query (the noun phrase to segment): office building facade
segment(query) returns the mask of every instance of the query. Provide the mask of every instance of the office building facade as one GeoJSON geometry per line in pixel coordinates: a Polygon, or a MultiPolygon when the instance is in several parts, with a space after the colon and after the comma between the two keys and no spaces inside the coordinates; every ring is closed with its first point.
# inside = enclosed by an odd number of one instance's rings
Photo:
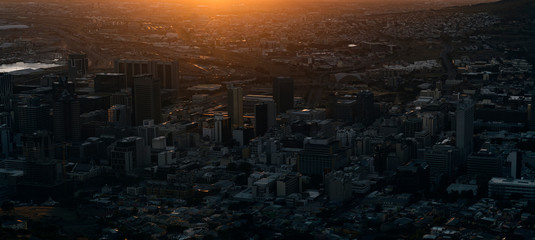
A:
{"type": "Polygon", "coordinates": [[[286,111],[294,108],[294,82],[293,78],[287,77],[275,77],[273,80],[273,99],[277,106],[277,113],[285,113],[286,111]]]}
{"type": "Polygon", "coordinates": [[[13,81],[13,77],[11,74],[5,73],[0,73],[0,107],[3,111],[7,111],[11,110],[12,105],[13,91],[14,84],[13,81]]]}
{"type": "Polygon", "coordinates": [[[77,142],[81,140],[81,133],[80,110],[80,103],[75,96],[68,94],[65,90],[65,94],[58,99],[54,104],[53,109],[53,126],[55,141],[60,142],[77,142]]]}
{"type": "Polygon", "coordinates": [[[70,54],[69,57],[68,74],[69,80],[73,80],[77,78],[80,78],[87,74],[89,62],[86,54],[70,54]]]}
{"type": "Polygon", "coordinates": [[[126,75],[122,73],[98,73],[95,75],[94,82],[94,89],[95,93],[112,93],[119,92],[121,88],[127,88],[126,79],[126,75]]]}
{"type": "Polygon", "coordinates": [[[134,99],[133,97],[134,107],[135,125],[141,125],[143,122],[143,120],[150,119],[154,120],[155,123],[161,123],[161,113],[160,115],[161,105],[160,89],[159,80],[153,79],[151,75],[139,75],[134,77],[134,99]]]}
{"type": "Polygon", "coordinates": [[[241,127],[243,127],[243,99],[242,88],[229,85],[227,91],[228,110],[228,114],[231,120],[231,124],[233,129],[241,127]]]}
{"type": "Polygon", "coordinates": [[[307,138],[305,141],[304,148],[298,155],[297,168],[298,172],[307,175],[317,175],[322,176],[327,173],[339,169],[347,164],[349,155],[346,149],[340,146],[340,142],[333,139],[334,138],[322,139],[307,138]]]}
{"type": "Polygon", "coordinates": [[[465,162],[468,155],[472,152],[473,148],[474,119],[474,106],[473,102],[469,99],[464,99],[458,104],[456,112],[456,145],[460,152],[461,156],[461,161],[465,162]]]}
{"type": "Polygon", "coordinates": [[[119,59],[114,61],[115,72],[125,74],[126,78],[127,88],[131,88],[134,84],[134,76],[139,75],[150,74],[154,79],[158,79],[159,85],[162,88],[179,90],[179,61],[157,61],[139,60],[123,59],[119,59]]]}

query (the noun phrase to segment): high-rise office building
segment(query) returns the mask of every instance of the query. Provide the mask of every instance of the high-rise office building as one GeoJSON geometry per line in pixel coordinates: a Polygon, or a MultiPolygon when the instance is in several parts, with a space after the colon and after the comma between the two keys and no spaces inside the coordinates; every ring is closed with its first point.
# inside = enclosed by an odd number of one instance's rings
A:
{"type": "Polygon", "coordinates": [[[6,124],[2,124],[4,125],[0,125],[0,151],[1,149],[0,155],[0,159],[7,159],[12,152],[13,152],[14,144],[13,132],[11,128],[6,124]]]}
{"type": "Polygon", "coordinates": [[[227,141],[232,137],[232,133],[231,128],[230,119],[225,117],[221,114],[215,114],[214,117],[214,138],[216,143],[223,143],[227,141]]]}
{"type": "Polygon", "coordinates": [[[231,124],[233,129],[238,128],[243,126],[243,101],[242,88],[230,85],[226,88],[228,88],[227,100],[228,102],[228,114],[231,120],[231,124]]]}
{"type": "Polygon", "coordinates": [[[57,76],[56,80],[52,83],[52,86],[53,100],[56,101],[66,94],[73,95],[75,94],[75,86],[74,82],[69,80],[65,77],[61,76],[57,76]]]}
{"type": "Polygon", "coordinates": [[[154,121],[151,119],[145,119],[142,126],[137,127],[138,135],[138,136],[142,138],[145,144],[145,145],[150,146],[154,138],[161,136],[159,130],[159,126],[154,124],[154,121]]]}
{"type": "Polygon", "coordinates": [[[126,75],[122,73],[98,73],[95,75],[94,82],[94,89],[95,93],[106,92],[106,93],[110,93],[119,92],[121,88],[126,88],[126,75]]]}
{"type": "Polygon", "coordinates": [[[13,81],[13,77],[11,74],[5,73],[0,73],[0,110],[6,111],[11,110],[12,105],[13,91],[14,84],[13,81]]]}
{"type": "Polygon", "coordinates": [[[179,85],[179,65],[178,61],[157,61],[139,60],[119,59],[114,61],[115,72],[122,73],[126,74],[127,84],[126,88],[130,88],[134,85],[133,80],[135,75],[150,74],[154,78],[159,80],[160,86],[161,88],[170,89],[174,89],[178,91],[179,85]]]}
{"type": "Polygon", "coordinates": [[[344,148],[340,147],[340,142],[333,139],[334,138],[322,139],[307,138],[305,139],[304,150],[298,153],[297,171],[306,175],[319,175],[321,176],[329,172],[338,170],[339,169],[347,164],[349,156],[348,151],[344,148]]]}
{"type": "Polygon", "coordinates": [[[294,80],[289,77],[275,77],[273,80],[273,99],[277,105],[277,113],[285,113],[286,111],[294,108],[294,80]]]}
{"type": "Polygon", "coordinates": [[[333,116],[334,119],[337,119],[349,122],[353,122],[355,120],[356,116],[356,109],[357,104],[356,100],[346,99],[338,99],[334,105],[333,116]]]}
{"type": "Polygon", "coordinates": [[[69,59],[68,74],[69,80],[75,80],[73,79],[78,78],[82,77],[87,74],[88,68],[88,58],[86,54],[71,54],[70,56],[69,54],[69,59]]]}
{"type": "Polygon", "coordinates": [[[58,142],[77,142],[81,140],[81,133],[80,110],[80,102],[76,98],[76,96],[68,93],[68,91],[64,91],[64,94],[54,103],[53,112],[53,125],[55,140],[58,142]]]}
{"type": "Polygon", "coordinates": [[[161,123],[161,113],[160,115],[161,105],[160,88],[159,81],[155,79],[150,75],[139,75],[134,77],[134,100],[134,105],[135,125],[141,125],[143,122],[143,120],[150,119],[154,120],[155,123],[161,123]]]}
{"type": "Polygon", "coordinates": [[[442,175],[448,177],[452,175],[454,170],[458,166],[459,150],[455,146],[438,144],[430,148],[425,150],[424,156],[424,160],[428,163],[430,170],[430,179],[435,182],[439,180],[442,175]]]}
{"type": "Polygon", "coordinates": [[[114,125],[119,126],[125,127],[129,125],[130,115],[128,112],[127,107],[124,105],[117,104],[112,106],[108,109],[108,123],[110,123],[114,125]]]}
{"type": "Polygon", "coordinates": [[[416,132],[418,132],[422,131],[423,123],[422,119],[414,117],[409,117],[402,122],[402,127],[403,133],[405,137],[414,137],[416,132]]]}
{"type": "Polygon", "coordinates": [[[45,75],[40,78],[40,86],[45,87],[52,87],[54,82],[58,80],[59,77],[55,74],[47,74],[49,75],[45,75]]]}
{"type": "Polygon", "coordinates": [[[424,161],[419,160],[415,160],[398,167],[396,173],[396,187],[399,192],[408,193],[414,193],[420,191],[424,191],[428,190],[429,185],[430,171],[428,163],[424,161]]]}
{"type": "Polygon", "coordinates": [[[528,106],[528,124],[529,130],[534,131],[535,129],[535,89],[534,89],[531,94],[531,101],[529,105],[528,106]]]}
{"type": "Polygon", "coordinates": [[[54,151],[55,149],[53,144],[52,139],[48,131],[37,131],[31,134],[26,134],[22,136],[22,141],[23,145],[22,149],[23,155],[27,161],[35,161],[54,158],[54,151]]]}
{"type": "Polygon", "coordinates": [[[499,153],[497,149],[488,142],[483,144],[481,149],[477,152],[472,153],[468,156],[467,161],[467,165],[466,169],[468,174],[472,174],[489,179],[492,177],[501,177],[504,163],[504,157],[499,153]]]}
{"type": "Polygon", "coordinates": [[[261,136],[265,134],[271,127],[275,126],[276,120],[276,104],[271,101],[255,104],[255,121],[254,126],[255,132],[255,136],[261,136]]]}
{"type": "Polygon", "coordinates": [[[346,174],[342,171],[335,171],[337,172],[332,172],[326,175],[325,176],[325,191],[326,195],[330,201],[337,202],[343,202],[351,199],[352,195],[352,180],[350,175],[346,174]]]}
{"type": "Polygon", "coordinates": [[[39,130],[52,130],[52,118],[50,112],[51,106],[47,104],[42,104],[39,98],[35,97],[30,99],[29,103],[25,105],[21,105],[17,106],[16,117],[18,125],[18,132],[25,134],[32,134],[39,130]]]}
{"type": "Polygon", "coordinates": [[[456,116],[456,145],[460,152],[460,157],[462,162],[465,162],[468,155],[472,152],[473,148],[474,119],[474,106],[473,102],[469,99],[464,99],[457,105],[456,116]]]}
{"type": "Polygon", "coordinates": [[[362,122],[363,124],[368,125],[372,124],[375,119],[374,104],[374,96],[372,92],[368,90],[364,90],[366,91],[360,91],[357,95],[357,109],[356,113],[357,117],[357,120],[362,122]]]}
{"type": "Polygon", "coordinates": [[[149,154],[148,149],[144,146],[143,139],[139,137],[127,137],[117,141],[111,152],[111,165],[113,170],[119,173],[130,173],[139,168],[146,166],[149,162],[149,154]]]}
{"type": "Polygon", "coordinates": [[[522,176],[522,170],[523,166],[522,155],[523,155],[521,151],[513,151],[508,154],[508,155],[506,159],[506,171],[504,175],[504,177],[509,177],[517,179],[520,179],[522,176]]]}
{"type": "Polygon", "coordinates": [[[255,105],[255,122],[254,124],[255,136],[262,136],[267,132],[268,128],[268,105],[264,103],[263,104],[259,104],[255,105]]]}

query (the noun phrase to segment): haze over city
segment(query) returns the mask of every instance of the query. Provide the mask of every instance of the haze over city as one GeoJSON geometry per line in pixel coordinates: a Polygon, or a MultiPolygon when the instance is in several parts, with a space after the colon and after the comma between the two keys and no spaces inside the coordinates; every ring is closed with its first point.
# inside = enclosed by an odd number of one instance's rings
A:
{"type": "Polygon", "coordinates": [[[535,233],[535,79],[533,74],[535,58],[535,1],[527,0],[332,0],[161,0],[73,1],[55,0],[0,0],[0,239],[432,239],[534,239],[535,233]]]}

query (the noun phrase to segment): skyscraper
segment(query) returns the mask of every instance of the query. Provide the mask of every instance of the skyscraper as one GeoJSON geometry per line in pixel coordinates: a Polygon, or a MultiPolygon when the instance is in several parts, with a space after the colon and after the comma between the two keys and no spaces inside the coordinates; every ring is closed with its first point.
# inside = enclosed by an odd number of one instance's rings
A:
{"type": "Polygon", "coordinates": [[[53,127],[54,131],[55,141],[60,142],[77,142],[81,140],[81,134],[80,111],[80,102],[77,100],[75,95],[71,95],[68,91],[65,90],[63,95],[54,103],[53,112],[53,127]]]}
{"type": "Polygon", "coordinates": [[[108,122],[117,126],[121,126],[124,127],[129,125],[128,123],[130,119],[130,114],[129,114],[126,106],[124,105],[117,104],[112,106],[108,109],[108,122]]]}
{"type": "Polygon", "coordinates": [[[124,74],[120,73],[99,73],[95,75],[94,82],[94,87],[95,93],[103,92],[112,93],[120,91],[121,88],[126,88],[126,77],[124,74]]]}
{"type": "Polygon", "coordinates": [[[153,119],[155,123],[161,123],[161,116],[160,112],[161,108],[160,89],[159,80],[153,79],[151,75],[139,75],[134,77],[134,105],[135,125],[141,125],[145,119],[153,119]]]}
{"type": "Polygon", "coordinates": [[[29,103],[25,105],[21,105],[17,106],[16,117],[18,125],[18,132],[25,134],[32,134],[39,130],[51,130],[51,119],[50,112],[51,106],[47,104],[42,104],[39,98],[35,97],[30,99],[29,103]]]}
{"type": "Polygon", "coordinates": [[[255,136],[262,136],[267,132],[268,128],[268,105],[264,103],[260,104],[255,105],[255,122],[254,124],[255,136]]]}
{"type": "Polygon", "coordinates": [[[467,159],[466,169],[467,173],[475,175],[489,179],[493,177],[501,177],[502,175],[503,168],[506,157],[501,154],[490,142],[485,142],[482,146],[480,150],[476,152],[470,154],[467,159]]]}
{"type": "Polygon", "coordinates": [[[368,90],[364,90],[366,91],[360,91],[357,95],[357,109],[356,113],[357,117],[357,120],[362,122],[365,125],[370,125],[375,120],[374,107],[374,96],[372,92],[368,90]]]}
{"type": "Polygon", "coordinates": [[[1,149],[0,155],[0,159],[7,159],[10,154],[13,150],[14,144],[13,133],[11,128],[6,124],[2,124],[1,126],[0,124],[0,151],[1,149]]]}
{"type": "Polygon", "coordinates": [[[149,157],[147,148],[143,145],[143,139],[139,137],[126,137],[117,142],[116,143],[111,152],[111,165],[113,170],[122,173],[130,173],[137,169],[146,165],[149,163],[149,157]]]}
{"type": "Polygon", "coordinates": [[[294,105],[294,80],[289,77],[277,77],[273,79],[273,99],[277,105],[277,113],[283,113],[290,109],[293,109],[294,105]]]}
{"type": "Polygon", "coordinates": [[[332,138],[324,139],[305,138],[304,150],[299,152],[297,164],[297,172],[307,175],[319,175],[321,176],[328,172],[335,171],[339,169],[347,164],[349,155],[346,149],[340,146],[340,142],[332,138]]]}
{"type": "Polygon", "coordinates": [[[69,54],[69,59],[68,74],[69,80],[74,80],[75,78],[79,78],[85,76],[83,75],[87,74],[88,68],[88,59],[86,54],[71,54],[70,56],[69,54]]]}
{"type": "Polygon", "coordinates": [[[531,101],[529,105],[528,106],[528,124],[529,130],[534,131],[535,129],[535,90],[533,90],[531,94],[531,101]]]}
{"type": "Polygon", "coordinates": [[[74,82],[69,80],[65,77],[61,76],[57,76],[55,81],[52,84],[53,100],[55,101],[62,97],[63,95],[67,93],[71,95],[75,95],[75,87],[74,82]]]}
{"type": "Polygon", "coordinates": [[[3,107],[4,111],[10,110],[12,106],[13,88],[13,77],[11,74],[5,73],[0,73],[0,103],[3,107]]]}
{"type": "Polygon", "coordinates": [[[456,145],[460,152],[460,157],[462,162],[465,162],[468,155],[472,152],[473,146],[474,119],[474,106],[473,102],[469,99],[464,99],[460,101],[457,107],[456,114],[456,145]]]}
{"type": "Polygon", "coordinates": [[[22,136],[22,141],[23,145],[22,149],[23,155],[27,161],[35,161],[54,158],[54,151],[55,149],[53,145],[52,139],[48,131],[37,131],[31,134],[26,134],[22,136]]]}
{"type": "Polygon", "coordinates": [[[222,114],[215,114],[214,117],[214,138],[216,143],[223,143],[229,140],[232,136],[231,127],[229,118],[225,118],[222,114]]]}
{"type": "Polygon", "coordinates": [[[426,150],[424,154],[424,160],[429,164],[430,172],[430,176],[432,181],[438,181],[441,176],[451,176],[454,170],[458,164],[457,160],[459,157],[459,151],[456,147],[449,145],[442,145],[437,144],[431,148],[426,150]]]}
{"type": "Polygon", "coordinates": [[[152,140],[157,137],[161,136],[159,132],[159,126],[154,124],[154,121],[151,119],[145,119],[147,120],[143,120],[143,125],[138,127],[137,128],[138,136],[142,138],[146,146],[150,146],[152,144],[152,140]]]}
{"type": "Polygon", "coordinates": [[[231,83],[227,88],[228,88],[227,92],[228,92],[227,98],[228,104],[228,111],[231,122],[232,128],[238,128],[243,126],[243,101],[242,88],[238,87],[234,87],[231,83]]]}
{"type": "Polygon", "coordinates": [[[179,84],[179,61],[155,61],[141,60],[121,59],[117,59],[114,63],[115,72],[122,73],[126,75],[127,83],[127,87],[133,87],[133,80],[134,76],[144,74],[150,74],[154,78],[159,80],[160,86],[161,88],[170,89],[176,89],[178,92],[179,84]]]}

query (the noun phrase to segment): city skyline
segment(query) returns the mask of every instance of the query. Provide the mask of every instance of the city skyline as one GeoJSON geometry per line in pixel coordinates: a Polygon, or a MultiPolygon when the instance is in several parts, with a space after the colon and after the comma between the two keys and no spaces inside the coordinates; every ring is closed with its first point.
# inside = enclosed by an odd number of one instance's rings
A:
{"type": "Polygon", "coordinates": [[[389,0],[284,1],[266,0],[218,0],[24,1],[0,1],[0,234],[0,239],[455,239],[531,239],[535,237],[535,107],[535,38],[535,2],[530,0],[389,0]]]}

